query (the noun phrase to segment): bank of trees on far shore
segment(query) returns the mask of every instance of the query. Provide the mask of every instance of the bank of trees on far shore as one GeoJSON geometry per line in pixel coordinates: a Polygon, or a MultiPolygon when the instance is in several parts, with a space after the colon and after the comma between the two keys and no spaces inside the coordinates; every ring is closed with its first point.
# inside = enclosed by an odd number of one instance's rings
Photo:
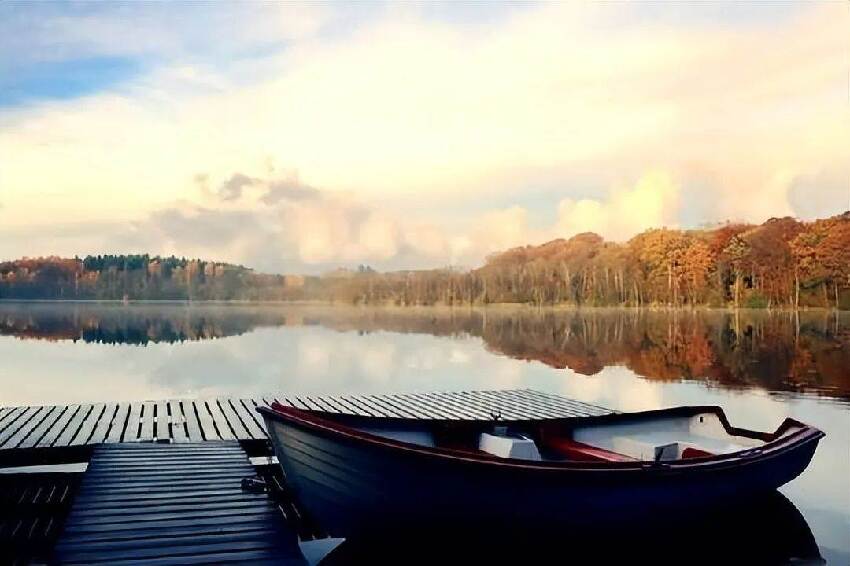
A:
{"type": "Polygon", "coordinates": [[[561,304],[592,306],[728,306],[757,308],[850,307],[850,212],[807,223],[791,218],[773,218],[760,225],[730,223],[699,230],[652,229],[624,243],[607,242],[592,232],[539,245],[515,248],[490,256],[482,267],[470,270],[442,269],[380,273],[363,266],[355,270],[339,270],[322,276],[262,275],[242,266],[182,258],[133,255],[26,259],[0,263],[0,298],[41,299],[323,300],[357,304],[444,305],[504,303],[561,304]]]}
{"type": "Polygon", "coordinates": [[[539,245],[515,248],[490,256],[482,267],[469,271],[440,270],[378,274],[367,272],[329,279],[322,287],[323,298],[359,303],[446,304],[528,303],[537,305],[564,304],[595,306],[729,306],[759,308],[835,307],[850,308],[850,213],[809,223],[790,218],[773,218],[760,225],[726,224],[709,229],[691,230],[652,229],[624,243],[605,242],[600,236],[589,232],[539,245]]]}

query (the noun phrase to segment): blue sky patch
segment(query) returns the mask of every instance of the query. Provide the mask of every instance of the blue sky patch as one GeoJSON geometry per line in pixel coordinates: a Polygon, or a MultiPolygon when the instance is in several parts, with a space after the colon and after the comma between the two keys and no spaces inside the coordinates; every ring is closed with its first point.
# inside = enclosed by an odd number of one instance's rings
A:
{"type": "Polygon", "coordinates": [[[142,70],[141,63],[133,59],[121,57],[92,57],[83,59],[31,63],[25,66],[13,66],[0,73],[0,106],[16,106],[47,99],[71,99],[98,92],[137,76],[142,70]]]}

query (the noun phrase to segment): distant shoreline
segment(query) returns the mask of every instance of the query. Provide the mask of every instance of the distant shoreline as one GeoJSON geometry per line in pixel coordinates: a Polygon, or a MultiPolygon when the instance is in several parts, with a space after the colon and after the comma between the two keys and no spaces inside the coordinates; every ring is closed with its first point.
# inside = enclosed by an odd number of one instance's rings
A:
{"type": "Polygon", "coordinates": [[[0,298],[0,304],[75,304],[125,306],[140,305],[189,306],[196,305],[251,306],[271,305],[276,306],[314,306],[369,309],[404,310],[528,310],[569,311],[592,310],[596,311],[617,310],[689,312],[694,311],[723,312],[764,312],[787,313],[801,312],[844,313],[850,310],[822,307],[803,307],[796,309],[786,307],[760,308],[725,306],[716,307],[705,305],[690,306],[654,305],[599,305],[551,304],[537,305],[526,303],[511,303],[410,305],[384,304],[354,304],[337,301],[305,300],[288,300],[284,301],[262,300],[258,301],[244,300],[202,300],[168,299],[159,300],[141,299],[127,301],[112,299],[14,299],[0,298]]]}

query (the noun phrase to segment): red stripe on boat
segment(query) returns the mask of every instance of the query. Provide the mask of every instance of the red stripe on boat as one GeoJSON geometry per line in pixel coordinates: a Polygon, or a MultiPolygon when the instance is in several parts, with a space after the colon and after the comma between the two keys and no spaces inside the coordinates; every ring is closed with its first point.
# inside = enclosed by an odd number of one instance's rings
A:
{"type": "Polygon", "coordinates": [[[572,460],[583,461],[593,461],[626,462],[635,461],[635,459],[625,455],[600,448],[569,439],[557,438],[547,438],[544,440],[546,447],[572,460]]]}
{"type": "Polygon", "coordinates": [[[685,447],[682,452],[681,458],[684,459],[707,457],[714,456],[714,454],[710,452],[703,450],[691,447],[685,447]]]}

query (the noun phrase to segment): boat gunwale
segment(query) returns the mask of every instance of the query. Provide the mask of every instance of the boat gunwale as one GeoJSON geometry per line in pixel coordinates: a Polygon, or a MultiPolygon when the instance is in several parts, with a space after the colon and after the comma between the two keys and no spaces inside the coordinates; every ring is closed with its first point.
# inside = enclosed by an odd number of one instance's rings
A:
{"type": "MultiPolygon", "coordinates": [[[[516,470],[611,472],[635,471],[661,473],[689,471],[713,471],[765,461],[789,452],[825,436],[823,431],[791,418],[786,418],[773,434],[732,427],[720,406],[686,406],[629,413],[615,413],[596,416],[506,420],[497,422],[501,425],[543,423],[596,423],[651,420],[660,416],[691,416],[707,412],[716,414],[728,434],[763,440],[766,444],[730,453],[663,462],[650,461],[599,462],[570,460],[558,461],[539,461],[505,458],[485,453],[480,454],[460,449],[428,447],[371,434],[326,417],[339,417],[340,415],[299,409],[274,403],[271,407],[261,406],[256,409],[264,418],[281,421],[333,439],[343,438],[357,443],[432,459],[476,464],[516,470]],[[800,428],[788,434],[783,434],[791,428],[800,428]]],[[[369,422],[416,425],[445,423],[450,424],[462,423],[466,426],[494,423],[488,420],[421,419],[397,417],[361,417],[346,415],[344,417],[369,422]]]]}

